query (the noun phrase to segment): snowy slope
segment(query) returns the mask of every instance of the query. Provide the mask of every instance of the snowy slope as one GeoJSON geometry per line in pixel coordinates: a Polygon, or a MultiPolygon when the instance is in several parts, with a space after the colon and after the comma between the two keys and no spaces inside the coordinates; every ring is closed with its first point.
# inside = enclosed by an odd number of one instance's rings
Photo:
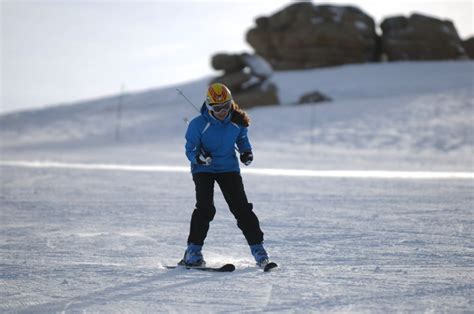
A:
{"type": "MultiPolygon", "coordinates": [[[[249,110],[253,121],[251,132],[256,154],[263,156],[255,161],[272,167],[284,163],[286,167],[320,169],[348,168],[364,169],[468,170],[474,167],[470,158],[473,152],[473,82],[474,64],[470,62],[431,62],[407,63],[355,65],[326,69],[302,71],[278,72],[274,76],[284,107],[266,107],[249,110]],[[331,96],[335,101],[319,105],[290,106],[303,94],[316,89],[331,96]]],[[[186,125],[182,118],[192,118],[197,112],[176,92],[175,87],[123,95],[120,125],[120,141],[116,141],[119,96],[66,106],[8,115],[0,117],[0,133],[4,158],[32,160],[28,149],[35,147],[35,159],[78,161],[76,150],[89,152],[86,161],[105,162],[157,163],[163,164],[184,165],[188,162],[182,155],[183,135],[186,125]],[[111,148],[115,153],[111,156],[111,148]]],[[[207,79],[178,86],[198,107],[201,103],[207,79]]]]}
{"type": "MultiPolygon", "coordinates": [[[[473,180],[474,120],[473,61],[353,65],[319,70],[276,72],[273,77],[285,105],[252,109],[250,134],[256,160],[243,175],[248,196],[260,218],[270,256],[282,266],[277,271],[265,275],[254,266],[249,250],[220,194],[216,193],[217,213],[204,248],[204,256],[211,266],[232,261],[238,268],[233,274],[213,274],[196,271],[166,270],[163,265],[173,264],[182,257],[194,203],[193,186],[183,152],[185,124],[182,118],[192,118],[196,113],[172,87],[123,95],[120,137],[116,138],[118,96],[32,111],[0,116],[0,312],[50,313],[55,312],[293,312],[470,312],[474,303],[473,180]],[[340,170],[343,175],[334,177],[263,175],[262,168],[322,170],[340,170]],[[333,98],[333,103],[291,105],[303,94],[316,89],[333,98]],[[367,170],[405,171],[413,176],[409,179],[401,176],[377,177],[367,170]],[[414,170],[437,174],[453,171],[467,175],[456,179],[449,176],[422,176],[414,170]],[[358,170],[367,176],[349,176],[343,170],[358,170]]],[[[207,82],[207,78],[178,86],[197,106],[201,103],[207,82]]]]}

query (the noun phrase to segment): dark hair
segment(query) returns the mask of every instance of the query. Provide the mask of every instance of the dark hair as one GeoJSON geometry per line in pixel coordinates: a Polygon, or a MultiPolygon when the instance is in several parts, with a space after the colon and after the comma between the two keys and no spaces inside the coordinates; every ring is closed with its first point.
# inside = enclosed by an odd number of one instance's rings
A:
{"type": "Polygon", "coordinates": [[[233,102],[233,111],[231,121],[237,124],[242,126],[247,127],[250,125],[250,118],[248,114],[242,109],[241,109],[237,103],[233,102]]]}

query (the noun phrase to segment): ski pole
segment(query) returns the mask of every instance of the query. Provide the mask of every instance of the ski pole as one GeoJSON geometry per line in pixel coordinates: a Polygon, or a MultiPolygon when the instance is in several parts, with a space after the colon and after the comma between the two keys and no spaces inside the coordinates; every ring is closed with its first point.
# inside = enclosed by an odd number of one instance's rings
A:
{"type": "MultiPolygon", "coordinates": [[[[199,112],[198,108],[188,99],[180,89],[176,89],[177,92],[191,105],[199,112]]],[[[189,126],[189,120],[186,116],[184,119],[183,117],[184,122],[189,126]]],[[[202,154],[206,154],[203,148],[201,146],[200,150],[202,154]]]]}
{"type": "Polygon", "coordinates": [[[188,99],[180,89],[176,89],[176,90],[188,103],[194,107],[197,112],[200,112],[200,110],[188,99]]]}

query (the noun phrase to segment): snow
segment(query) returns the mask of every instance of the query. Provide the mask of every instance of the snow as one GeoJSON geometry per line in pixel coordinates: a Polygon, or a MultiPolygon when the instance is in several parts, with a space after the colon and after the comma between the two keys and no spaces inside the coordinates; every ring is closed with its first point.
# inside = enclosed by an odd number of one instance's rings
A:
{"type": "MultiPolygon", "coordinates": [[[[334,178],[362,178],[407,179],[474,179],[474,172],[442,172],[438,171],[434,172],[408,171],[372,171],[364,170],[360,171],[356,170],[351,171],[347,170],[326,170],[318,171],[314,170],[271,168],[262,168],[256,169],[248,168],[244,168],[240,171],[244,174],[267,176],[311,177],[334,178]]],[[[26,167],[29,168],[55,168],[64,169],[97,170],[127,171],[142,172],[182,172],[189,173],[189,167],[177,166],[144,165],[110,164],[74,163],[31,161],[14,161],[0,160],[0,166],[26,167]]]]}
{"type": "Polygon", "coordinates": [[[345,13],[346,12],[346,8],[342,7],[332,6],[330,6],[330,11],[334,14],[333,19],[333,20],[335,23],[339,23],[342,21],[342,17],[345,13]]]}
{"type": "Polygon", "coordinates": [[[360,30],[367,30],[368,28],[368,27],[365,22],[361,21],[355,21],[354,24],[354,26],[360,30]]]}
{"type": "Polygon", "coordinates": [[[194,202],[194,189],[184,154],[184,118],[192,118],[196,111],[174,90],[178,87],[196,105],[200,105],[208,78],[176,86],[123,95],[122,120],[115,119],[119,96],[0,116],[0,257],[0,311],[37,313],[66,312],[397,312],[469,312],[474,302],[473,191],[474,106],[473,61],[450,62],[411,62],[357,65],[302,71],[275,72],[272,78],[285,105],[248,110],[253,122],[249,134],[254,148],[255,162],[242,172],[248,197],[261,221],[268,253],[281,267],[272,273],[263,273],[255,267],[248,248],[219,191],[216,196],[217,213],[203,251],[208,264],[215,266],[230,262],[237,266],[235,273],[223,274],[164,269],[164,265],[174,264],[182,257],[194,202]],[[335,101],[322,104],[292,105],[301,95],[317,88],[335,101]],[[114,135],[120,125],[120,138],[114,135]]]}
{"type": "Polygon", "coordinates": [[[265,59],[258,55],[242,54],[242,58],[247,66],[249,67],[252,74],[253,75],[259,78],[265,79],[270,77],[273,73],[273,70],[271,66],[265,59]]]}

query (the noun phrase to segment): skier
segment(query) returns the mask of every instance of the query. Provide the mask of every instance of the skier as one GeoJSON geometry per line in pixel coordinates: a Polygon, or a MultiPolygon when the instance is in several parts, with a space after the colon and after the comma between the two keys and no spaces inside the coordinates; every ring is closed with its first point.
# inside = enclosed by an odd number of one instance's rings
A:
{"type": "Polygon", "coordinates": [[[190,161],[193,180],[195,185],[196,203],[191,219],[188,243],[181,265],[190,266],[204,266],[205,262],[201,250],[211,222],[216,212],[213,199],[215,181],[218,184],[228,205],[231,212],[237,220],[237,225],[244,234],[257,265],[264,266],[268,261],[268,255],[263,246],[263,232],[261,231],[258,218],[252,210],[253,206],[247,199],[243,184],[239,166],[235,151],[236,144],[240,153],[240,161],[246,166],[250,165],[253,160],[252,148],[247,135],[250,118],[234,101],[230,91],[224,84],[214,83],[208,87],[206,99],[201,109],[201,114],[190,122],[185,136],[186,140],[185,148],[187,157],[190,161]]]}

